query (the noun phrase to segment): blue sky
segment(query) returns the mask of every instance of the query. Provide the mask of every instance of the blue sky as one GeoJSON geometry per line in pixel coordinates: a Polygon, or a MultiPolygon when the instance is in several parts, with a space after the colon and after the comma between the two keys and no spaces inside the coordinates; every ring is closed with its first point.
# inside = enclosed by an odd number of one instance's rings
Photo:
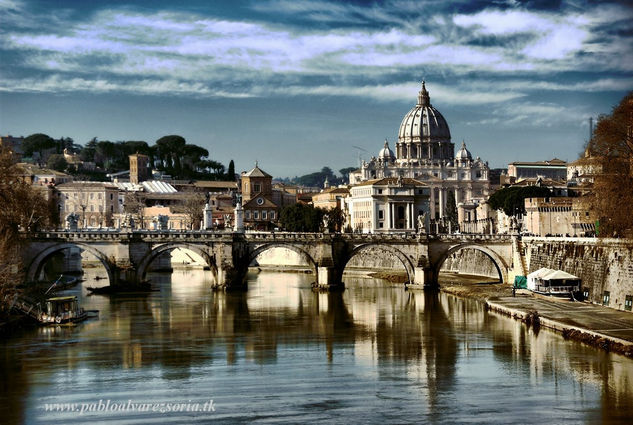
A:
{"type": "Polygon", "coordinates": [[[567,1],[417,1],[401,0],[362,2],[272,0],[194,1],[58,1],[0,0],[0,134],[25,135],[39,132],[72,138],[82,145],[95,136],[100,140],[145,140],[150,144],[163,135],[178,134],[210,151],[210,156],[226,164],[234,158],[237,171],[250,169],[256,159],[267,172],[281,177],[305,174],[327,165],[335,170],[358,164],[358,146],[370,152],[362,156],[377,155],[386,137],[393,146],[401,119],[415,103],[421,80],[426,79],[432,103],[448,121],[455,144],[465,140],[472,154],[490,162],[490,167],[502,167],[515,160],[576,159],[588,135],[588,118],[607,112],[633,87],[633,7],[625,2],[567,1]]]}

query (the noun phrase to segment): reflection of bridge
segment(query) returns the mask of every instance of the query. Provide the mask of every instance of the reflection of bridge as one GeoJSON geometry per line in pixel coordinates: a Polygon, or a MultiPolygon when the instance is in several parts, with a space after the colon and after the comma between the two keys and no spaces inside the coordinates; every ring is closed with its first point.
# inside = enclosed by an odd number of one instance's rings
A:
{"type": "Polygon", "coordinates": [[[492,260],[498,271],[500,279],[506,283],[512,266],[517,242],[507,235],[445,235],[441,236],[396,234],[334,234],[312,233],[255,233],[171,232],[143,231],[127,232],[43,232],[26,236],[23,253],[27,281],[36,280],[40,274],[45,263],[52,255],[67,248],[76,247],[93,254],[104,266],[112,285],[120,284],[125,281],[136,282],[143,279],[152,261],[162,254],[177,248],[189,249],[202,257],[214,274],[216,286],[228,289],[243,288],[248,265],[261,253],[272,248],[287,248],[297,253],[315,271],[316,283],[321,288],[332,288],[340,285],[343,272],[351,258],[366,255],[369,249],[393,255],[402,263],[408,275],[409,284],[429,286],[436,285],[439,271],[445,259],[452,254],[463,249],[473,249],[481,251],[492,260]]]}

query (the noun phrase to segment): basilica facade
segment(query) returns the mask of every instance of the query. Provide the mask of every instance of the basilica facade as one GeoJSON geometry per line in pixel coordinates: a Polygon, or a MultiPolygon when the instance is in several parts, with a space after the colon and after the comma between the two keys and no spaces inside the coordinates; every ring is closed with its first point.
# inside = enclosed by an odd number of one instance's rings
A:
{"type": "Polygon", "coordinates": [[[458,209],[460,222],[476,220],[476,207],[487,200],[490,193],[489,165],[478,157],[473,158],[463,141],[456,154],[448,124],[440,112],[431,105],[430,96],[423,81],[416,105],[405,115],[400,125],[394,154],[386,140],[377,157],[373,157],[368,161],[363,161],[359,169],[350,174],[350,185],[354,186],[372,180],[393,177],[413,179],[424,183],[430,187],[430,218],[436,220],[444,218],[447,213],[447,201],[449,196],[453,196],[458,209]]]}

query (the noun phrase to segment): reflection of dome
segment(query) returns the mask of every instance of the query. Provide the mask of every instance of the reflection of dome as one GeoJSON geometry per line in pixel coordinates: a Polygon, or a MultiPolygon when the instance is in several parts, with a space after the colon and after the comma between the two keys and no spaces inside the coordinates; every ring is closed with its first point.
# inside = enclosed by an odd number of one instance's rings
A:
{"type": "Polygon", "coordinates": [[[472,158],[471,154],[467,149],[465,143],[466,142],[462,142],[461,148],[456,152],[455,159],[458,160],[472,160],[472,158]]]}
{"type": "MultiPolygon", "coordinates": [[[[418,95],[418,103],[405,116],[402,121],[400,126],[398,138],[398,143],[408,145],[414,144],[422,149],[421,154],[417,155],[410,155],[414,158],[419,157],[423,158],[429,157],[429,153],[421,146],[418,145],[421,143],[440,142],[450,143],[450,131],[446,121],[439,111],[434,108],[430,103],[430,97],[423,81],[422,88],[418,95]]],[[[450,149],[444,149],[430,154],[431,158],[448,159],[452,156],[452,148],[450,149]]],[[[407,156],[399,154],[398,158],[407,156]]]]}
{"type": "Polygon", "coordinates": [[[388,161],[392,161],[395,160],[395,156],[393,152],[389,147],[388,142],[389,141],[385,140],[384,146],[381,150],[378,155],[378,158],[384,160],[388,161]]]}

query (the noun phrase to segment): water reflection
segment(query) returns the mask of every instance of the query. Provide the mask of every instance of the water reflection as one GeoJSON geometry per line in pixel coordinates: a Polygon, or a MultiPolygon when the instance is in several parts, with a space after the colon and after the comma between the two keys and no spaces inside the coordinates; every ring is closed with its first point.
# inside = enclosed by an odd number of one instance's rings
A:
{"type": "MultiPolygon", "coordinates": [[[[11,422],[68,423],[87,419],[71,413],[44,413],[43,403],[86,402],[103,399],[198,400],[203,396],[213,398],[219,410],[212,419],[228,421],[260,419],[261,411],[290,422],[316,420],[380,422],[426,421],[452,423],[470,420],[503,423],[559,420],[617,422],[633,415],[633,361],[570,342],[544,330],[537,335],[519,322],[485,311],[481,304],[444,294],[402,290],[371,279],[346,279],[347,289],[341,293],[312,293],[309,275],[259,272],[250,276],[248,293],[211,293],[208,272],[179,270],[171,274],[152,274],[151,279],[161,290],[147,295],[112,297],[87,296],[83,289],[75,289],[86,308],[101,310],[100,319],[86,322],[76,327],[51,327],[26,331],[3,342],[1,361],[0,413],[11,422]]],[[[209,419],[208,413],[188,416],[129,413],[116,418],[187,421],[209,419]]],[[[90,419],[104,419],[108,417],[96,414],[90,419]]]]}

